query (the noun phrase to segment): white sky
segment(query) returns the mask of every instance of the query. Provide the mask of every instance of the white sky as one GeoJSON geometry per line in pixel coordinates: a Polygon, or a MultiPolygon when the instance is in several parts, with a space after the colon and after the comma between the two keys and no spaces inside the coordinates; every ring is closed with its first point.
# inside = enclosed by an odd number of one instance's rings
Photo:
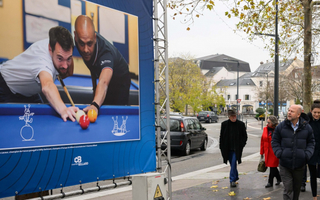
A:
{"type": "Polygon", "coordinates": [[[267,60],[271,61],[272,60],[267,49],[263,49],[264,45],[262,39],[258,38],[250,44],[247,34],[238,31],[235,33],[236,26],[235,26],[238,20],[235,18],[227,18],[224,14],[228,9],[224,3],[226,2],[215,1],[216,6],[214,7],[214,11],[205,10],[203,15],[199,18],[195,18],[194,24],[190,25],[191,30],[187,31],[188,24],[184,24],[181,22],[185,19],[180,14],[175,20],[171,19],[174,12],[170,9],[168,9],[168,48],[169,57],[176,57],[187,54],[195,58],[205,56],[216,54],[224,54],[249,63],[252,72],[259,67],[261,61],[266,62],[267,60]]]}

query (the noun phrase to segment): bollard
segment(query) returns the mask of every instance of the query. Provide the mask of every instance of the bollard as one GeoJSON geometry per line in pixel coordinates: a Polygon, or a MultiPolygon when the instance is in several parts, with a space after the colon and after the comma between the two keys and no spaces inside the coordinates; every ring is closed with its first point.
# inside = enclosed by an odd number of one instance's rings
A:
{"type": "Polygon", "coordinates": [[[247,118],[246,120],[246,124],[245,122],[246,129],[247,131],[247,118]]]}

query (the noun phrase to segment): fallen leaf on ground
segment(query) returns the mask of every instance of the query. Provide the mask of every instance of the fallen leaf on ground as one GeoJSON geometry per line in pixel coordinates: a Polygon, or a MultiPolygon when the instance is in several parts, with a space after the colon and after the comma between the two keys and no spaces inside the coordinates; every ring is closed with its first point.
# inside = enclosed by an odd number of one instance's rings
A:
{"type": "Polygon", "coordinates": [[[219,180],[215,181],[213,181],[212,184],[218,184],[219,180]]]}
{"type": "Polygon", "coordinates": [[[266,197],[268,198],[263,198],[263,200],[270,200],[272,198],[270,197],[266,197]]]}
{"type": "Polygon", "coordinates": [[[229,187],[222,187],[222,189],[227,189],[229,187]]]}
{"type": "Polygon", "coordinates": [[[308,179],[306,182],[310,182],[308,179]]]}
{"type": "Polygon", "coordinates": [[[251,200],[252,198],[247,197],[242,200],[251,200]]]}
{"type": "Polygon", "coordinates": [[[232,191],[227,194],[230,196],[235,196],[236,195],[234,191],[232,191]]]}
{"type": "Polygon", "coordinates": [[[218,192],[218,190],[213,190],[213,192],[218,192]]]}
{"type": "Polygon", "coordinates": [[[264,175],[263,177],[268,177],[268,175],[264,175]]]}
{"type": "Polygon", "coordinates": [[[216,185],[214,185],[209,188],[217,188],[219,186],[216,185]]]}

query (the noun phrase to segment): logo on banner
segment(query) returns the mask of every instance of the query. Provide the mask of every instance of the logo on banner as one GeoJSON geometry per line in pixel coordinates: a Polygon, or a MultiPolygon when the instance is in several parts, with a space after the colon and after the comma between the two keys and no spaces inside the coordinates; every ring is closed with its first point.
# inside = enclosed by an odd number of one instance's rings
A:
{"type": "Polygon", "coordinates": [[[112,118],[114,122],[114,126],[112,132],[115,136],[122,136],[126,134],[128,132],[130,131],[128,130],[126,130],[126,124],[128,117],[127,115],[125,119],[123,115],[122,118],[122,123],[120,127],[119,128],[118,121],[118,117],[117,115],[115,120],[113,116],[112,118]]]}
{"type": "Polygon", "coordinates": [[[32,123],[33,121],[34,120],[30,117],[34,115],[34,113],[31,113],[30,110],[30,105],[29,103],[27,108],[27,105],[24,105],[25,111],[24,109],[24,114],[23,116],[19,116],[19,120],[23,120],[25,121],[25,125],[20,129],[20,136],[21,136],[23,140],[21,141],[34,141],[33,136],[34,136],[34,132],[33,127],[28,123],[32,123]]]}
{"type": "Polygon", "coordinates": [[[74,158],[74,163],[71,165],[84,166],[90,164],[87,162],[82,162],[82,157],[80,156],[78,156],[74,158]]]}

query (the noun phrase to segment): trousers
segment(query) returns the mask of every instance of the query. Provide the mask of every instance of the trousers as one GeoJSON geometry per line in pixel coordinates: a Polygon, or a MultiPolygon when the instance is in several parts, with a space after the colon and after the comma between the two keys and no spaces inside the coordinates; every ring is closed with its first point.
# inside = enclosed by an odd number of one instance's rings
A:
{"type": "Polygon", "coordinates": [[[286,200],[297,200],[299,199],[301,183],[303,179],[304,169],[305,171],[305,166],[295,169],[291,169],[284,167],[280,165],[280,175],[284,186],[283,199],[286,200]]]}
{"type": "Polygon", "coordinates": [[[230,150],[229,152],[229,156],[228,158],[230,165],[231,169],[230,170],[230,174],[229,176],[230,182],[235,182],[239,179],[237,167],[237,162],[236,155],[235,151],[230,150]]]}

